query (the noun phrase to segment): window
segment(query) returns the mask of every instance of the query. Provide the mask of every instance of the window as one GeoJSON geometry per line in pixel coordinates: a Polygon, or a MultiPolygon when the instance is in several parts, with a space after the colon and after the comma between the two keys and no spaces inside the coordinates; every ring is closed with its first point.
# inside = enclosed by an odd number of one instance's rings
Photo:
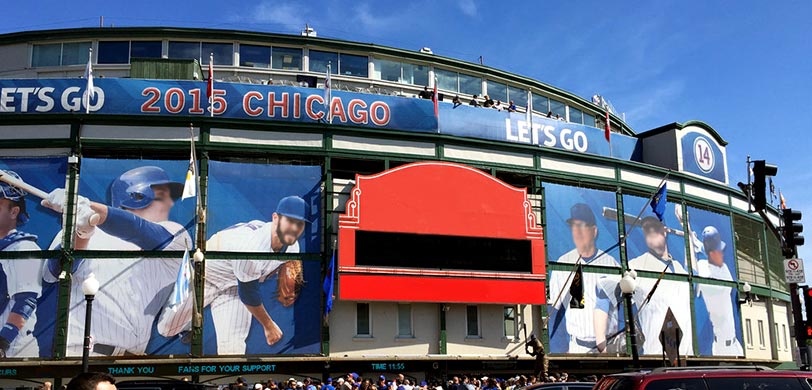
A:
{"type": "Polygon", "coordinates": [[[503,320],[504,336],[510,338],[516,337],[517,330],[516,323],[516,306],[505,306],[503,309],[503,320]]]}
{"type": "Polygon", "coordinates": [[[56,44],[51,44],[33,45],[32,67],[53,66],[59,66],[61,62],[61,52],[62,46],[60,42],[56,44]]]}
{"type": "Polygon", "coordinates": [[[402,64],[403,83],[417,85],[429,85],[429,76],[428,72],[429,68],[427,66],[407,63],[402,64]]]}
{"type": "Polygon", "coordinates": [[[217,43],[203,42],[201,45],[201,53],[200,62],[208,64],[210,54],[212,54],[214,58],[214,65],[224,65],[229,66],[233,65],[233,43],[217,43]]]}
{"type": "Polygon", "coordinates": [[[475,95],[473,94],[482,95],[482,82],[481,78],[460,73],[459,76],[459,92],[470,95],[475,95]]]}
{"type": "Polygon", "coordinates": [[[398,82],[402,82],[401,67],[401,63],[399,62],[379,59],[373,59],[373,73],[372,78],[380,80],[398,82]]]}
{"type": "Polygon", "coordinates": [[[678,379],[670,379],[654,380],[645,385],[645,390],[707,390],[703,378],[680,378],[678,379]]]}
{"type": "MultiPolygon", "coordinates": [[[[802,390],[808,388],[808,386],[804,386],[801,381],[794,377],[761,377],[755,376],[723,377],[706,377],[707,389],[748,389],[771,390],[802,390]]],[[[647,384],[646,389],[650,388],[647,384]]]]}
{"type": "Polygon", "coordinates": [[[779,332],[779,325],[776,321],[776,323],[774,323],[774,332],[776,345],[776,349],[780,349],[781,347],[781,340],[779,332]]]}
{"type": "Polygon", "coordinates": [[[33,45],[32,66],[37,67],[45,66],[74,65],[86,64],[88,60],[89,50],[91,46],[91,42],[78,42],[37,45],[33,45]]]}
{"type": "Polygon", "coordinates": [[[196,59],[200,60],[200,42],[189,42],[169,41],[168,54],[169,58],[178,59],[196,59]]]}
{"type": "Polygon", "coordinates": [[[749,348],[752,348],[753,346],[752,326],[751,321],[750,319],[746,319],[745,322],[746,339],[746,343],[749,348]]]}
{"type": "Polygon", "coordinates": [[[130,58],[162,58],[162,41],[132,41],[130,45],[130,58]]]}
{"type": "Polygon", "coordinates": [[[764,324],[763,320],[758,320],[758,326],[759,346],[764,349],[766,345],[765,341],[764,328],[764,324]]]}
{"type": "Polygon", "coordinates": [[[368,303],[357,303],[356,308],[356,336],[361,337],[372,337],[371,328],[371,324],[370,307],[368,303]]]}
{"type": "Polygon", "coordinates": [[[492,100],[496,101],[498,100],[503,102],[507,102],[508,96],[507,89],[507,85],[498,83],[491,81],[487,81],[487,93],[492,100]]]}
{"type": "Polygon", "coordinates": [[[549,100],[547,97],[535,94],[532,95],[533,103],[533,110],[541,113],[545,115],[547,114],[550,108],[549,105],[549,100]]]}
{"type": "Polygon", "coordinates": [[[331,74],[338,74],[338,54],[336,53],[311,50],[309,52],[309,70],[312,72],[326,73],[328,63],[331,64],[331,74]]]}
{"type": "Polygon", "coordinates": [[[527,91],[522,89],[510,86],[508,88],[508,101],[512,100],[517,107],[527,107],[527,91]]]}
{"type": "Polygon", "coordinates": [[[292,70],[302,70],[302,61],[303,55],[301,49],[280,47],[274,47],[272,51],[273,58],[272,63],[273,69],[292,70]]]}
{"type": "Polygon", "coordinates": [[[398,322],[398,331],[397,336],[402,338],[407,337],[414,337],[412,326],[412,304],[397,304],[398,322]]]}
{"type": "Polygon", "coordinates": [[[569,107],[569,121],[574,123],[583,124],[583,112],[573,107],[569,107]]]}
{"type": "Polygon", "coordinates": [[[787,326],[786,324],[782,324],[782,330],[784,350],[788,350],[788,345],[787,330],[787,326]]]}
{"type": "Polygon", "coordinates": [[[557,114],[558,115],[562,118],[566,118],[566,106],[564,103],[554,100],[550,99],[550,112],[551,110],[554,118],[557,114]]]}
{"type": "Polygon", "coordinates": [[[364,56],[341,54],[339,58],[340,75],[360,77],[368,77],[368,57],[364,56]]]}
{"type": "Polygon", "coordinates": [[[474,305],[470,305],[466,307],[466,337],[480,337],[479,324],[479,307],[474,305]]]}
{"type": "Polygon", "coordinates": [[[129,63],[130,45],[130,41],[99,41],[98,46],[97,63],[102,64],[125,64],[129,63]]]}
{"type": "Polygon", "coordinates": [[[239,49],[240,57],[240,62],[238,66],[264,68],[269,68],[271,64],[271,47],[267,46],[249,45],[241,44],[239,49]]]}
{"type": "Polygon", "coordinates": [[[596,121],[595,117],[590,114],[586,113],[583,113],[583,124],[587,126],[596,127],[596,121]]]}
{"type": "Polygon", "coordinates": [[[440,69],[435,68],[434,73],[435,77],[437,78],[438,88],[439,89],[456,92],[458,92],[458,76],[456,72],[440,69]]]}

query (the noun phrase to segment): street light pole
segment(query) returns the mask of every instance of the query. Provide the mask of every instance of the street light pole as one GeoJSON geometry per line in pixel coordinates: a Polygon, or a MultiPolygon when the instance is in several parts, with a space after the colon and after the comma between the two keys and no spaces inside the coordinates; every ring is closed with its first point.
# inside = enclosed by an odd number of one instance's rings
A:
{"type": "Polygon", "coordinates": [[[632,270],[626,272],[620,282],[620,286],[625,302],[628,326],[628,330],[630,339],[632,354],[632,364],[634,368],[640,368],[635,322],[632,310],[632,296],[637,286],[636,275],[636,271],[632,270]]]}
{"type": "Polygon", "coordinates": [[[82,284],[82,290],[85,296],[86,302],[86,315],[84,325],[84,340],[82,360],[82,373],[88,373],[90,347],[91,331],[92,302],[99,289],[99,282],[91,272],[82,284]]]}

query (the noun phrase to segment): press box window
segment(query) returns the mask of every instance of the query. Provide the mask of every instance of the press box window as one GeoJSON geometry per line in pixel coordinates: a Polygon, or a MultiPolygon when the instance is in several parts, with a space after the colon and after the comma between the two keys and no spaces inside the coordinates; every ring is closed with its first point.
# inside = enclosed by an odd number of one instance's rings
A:
{"type": "Polygon", "coordinates": [[[130,58],[162,58],[162,41],[131,41],[130,46],[130,58]]]}
{"type": "Polygon", "coordinates": [[[364,231],[358,230],[356,234],[356,264],[360,266],[371,266],[405,268],[455,270],[492,271],[532,273],[532,259],[531,242],[527,240],[437,235],[364,231]]]}
{"type": "Polygon", "coordinates": [[[125,64],[129,63],[130,45],[130,41],[99,41],[98,46],[97,63],[102,64],[125,64]]]}
{"type": "Polygon", "coordinates": [[[340,57],[340,73],[343,75],[359,77],[368,77],[368,57],[355,55],[341,54],[340,57]]]}
{"type": "Polygon", "coordinates": [[[370,307],[368,303],[357,303],[356,308],[356,336],[365,337],[372,337],[371,328],[371,324],[370,307]]]}
{"type": "Polygon", "coordinates": [[[492,100],[496,101],[507,102],[508,98],[507,85],[491,81],[487,81],[487,93],[492,100]]]}
{"type": "Polygon", "coordinates": [[[240,44],[240,66],[248,67],[269,68],[271,59],[271,47],[265,46],[250,45],[240,44]]]}
{"type": "Polygon", "coordinates": [[[512,100],[517,107],[527,107],[527,91],[516,87],[508,86],[508,102],[512,100]]]}
{"type": "Polygon", "coordinates": [[[479,307],[474,305],[467,305],[466,308],[466,337],[481,337],[479,327],[479,307]]]}
{"type": "Polygon", "coordinates": [[[200,60],[201,64],[209,64],[210,54],[214,56],[214,65],[222,65],[229,66],[233,65],[233,43],[219,43],[203,42],[201,45],[201,56],[200,60]]]}
{"type": "Polygon", "coordinates": [[[326,73],[328,64],[331,64],[331,74],[338,74],[339,70],[338,61],[338,54],[336,53],[311,50],[309,52],[309,70],[312,72],[326,73]]]}
{"type": "Polygon", "coordinates": [[[89,51],[92,42],[87,42],[80,42],[62,43],[38,45],[33,45],[32,62],[32,67],[77,65],[88,63],[89,51]]]}
{"type": "Polygon", "coordinates": [[[302,70],[302,49],[279,47],[274,47],[272,50],[272,65],[274,69],[291,70],[302,70]]]}

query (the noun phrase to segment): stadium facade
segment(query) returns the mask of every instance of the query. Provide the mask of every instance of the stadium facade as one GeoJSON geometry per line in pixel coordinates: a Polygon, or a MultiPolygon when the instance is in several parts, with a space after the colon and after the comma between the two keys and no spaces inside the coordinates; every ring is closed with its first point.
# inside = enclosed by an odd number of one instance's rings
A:
{"type": "Polygon", "coordinates": [[[402,372],[419,379],[466,373],[531,373],[539,367],[526,344],[534,334],[545,346],[550,371],[605,372],[628,367],[632,346],[625,331],[628,319],[618,283],[624,270],[634,268],[638,287],[631,299],[642,362],[649,367],[663,364],[664,350],[658,339],[669,310],[681,331],[679,364],[756,363],[776,366],[793,360],[791,308],[780,246],[739,190],[730,187],[724,139],[710,125],[696,120],[637,132],[604,106],[539,81],[486,66],[435,55],[429,49],[409,50],[324,38],[224,30],[151,28],[88,28],[0,34],[0,167],[58,201],[56,189],[65,188],[67,202],[61,215],[30,190],[22,201],[29,218],[16,220],[18,230],[36,235],[38,250],[2,251],[8,314],[26,291],[35,293],[37,303],[0,363],[0,381],[10,384],[24,378],[68,378],[80,368],[85,308],[80,285],[92,271],[102,284],[93,305],[91,367],[121,376],[286,378],[293,375],[332,376],[353,371],[367,377],[402,372]],[[197,186],[194,197],[176,198],[190,166],[190,139],[194,139],[197,186]],[[88,239],[82,236],[88,201],[107,216],[88,239]],[[499,109],[469,106],[474,95],[502,102],[499,109]],[[92,60],[94,94],[86,100],[88,50],[92,60]],[[207,97],[209,55],[214,59],[211,99],[207,97]],[[184,268],[184,249],[202,254],[184,268]],[[158,216],[144,212],[159,204],[171,206],[158,216]]]}

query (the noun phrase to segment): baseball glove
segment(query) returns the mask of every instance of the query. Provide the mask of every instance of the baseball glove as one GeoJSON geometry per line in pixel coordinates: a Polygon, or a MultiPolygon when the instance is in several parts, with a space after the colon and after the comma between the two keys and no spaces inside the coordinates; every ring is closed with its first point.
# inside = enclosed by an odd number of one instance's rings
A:
{"type": "Polygon", "coordinates": [[[287,307],[293,304],[296,300],[304,283],[303,274],[303,269],[301,260],[292,260],[286,262],[278,268],[278,289],[277,291],[278,299],[283,306],[287,307]]]}

